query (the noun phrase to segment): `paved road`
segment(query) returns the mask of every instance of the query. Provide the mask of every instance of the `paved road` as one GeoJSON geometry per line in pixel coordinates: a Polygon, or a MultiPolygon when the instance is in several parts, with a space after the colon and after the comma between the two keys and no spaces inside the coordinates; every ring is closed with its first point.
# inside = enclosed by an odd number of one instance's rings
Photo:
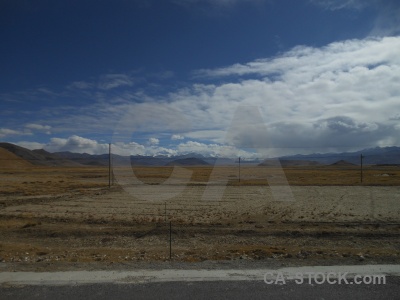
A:
{"type": "Polygon", "coordinates": [[[389,277],[385,285],[312,285],[307,284],[299,285],[292,281],[284,285],[268,285],[261,281],[228,281],[178,282],[160,282],[141,284],[96,284],[72,286],[28,286],[22,287],[0,288],[0,299],[4,300],[9,299],[17,300],[24,299],[50,299],[54,300],[71,299],[160,299],[187,299],[191,300],[200,299],[273,299],[368,299],[400,299],[400,277],[389,277]]]}
{"type": "Polygon", "coordinates": [[[0,299],[56,299],[187,299],[191,300],[200,299],[351,299],[400,299],[400,265],[362,265],[357,266],[322,266],[269,269],[234,269],[218,270],[202,269],[198,270],[188,269],[184,270],[180,269],[113,271],[89,271],[53,272],[0,272],[0,299]],[[357,276],[370,280],[372,275],[385,276],[385,281],[380,284],[364,283],[356,284],[355,280],[357,276]],[[346,280],[341,280],[339,285],[337,274],[347,274],[346,280]],[[328,277],[336,283],[328,284],[328,277]],[[310,274],[318,274],[311,280],[310,274]],[[295,277],[300,273],[302,277],[295,277]],[[321,278],[327,279],[321,282],[321,278]]]}

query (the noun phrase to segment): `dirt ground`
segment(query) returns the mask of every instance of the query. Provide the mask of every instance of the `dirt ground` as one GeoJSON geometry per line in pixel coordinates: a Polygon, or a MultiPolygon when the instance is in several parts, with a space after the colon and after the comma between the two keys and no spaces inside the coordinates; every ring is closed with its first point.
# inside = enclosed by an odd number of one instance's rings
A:
{"type": "Polygon", "coordinates": [[[148,185],[124,184],[131,174],[120,172],[113,179],[114,185],[108,189],[108,169],[94,168],[38,168],[15,170],[0,170],[0,269],[51,270],[86,264],[96,264],[105,268],[121,264],[172,261],[180,262],[223,261],[266,261],[299,264],[360,263],[400,263],[400,175],[397,167],[365,169],[363,184],[359,183],[359,168],[298,168],[284,169],[289,184],[281,195],[282,180],[276,180],[281,174],[275,170],[243,168],[240,183],[237,168],[221,168],[212,174],[210,168],[192,168],[193,173],[189,184],[161,184],[172,172],[172,168],[137,168],[134,174],[148,185]]]}

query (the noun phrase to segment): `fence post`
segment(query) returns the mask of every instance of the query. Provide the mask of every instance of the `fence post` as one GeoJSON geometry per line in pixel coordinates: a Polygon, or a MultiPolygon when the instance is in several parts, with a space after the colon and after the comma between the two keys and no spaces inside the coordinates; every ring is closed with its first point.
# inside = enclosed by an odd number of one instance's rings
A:
{"type": "Polygon", "coordinates": [[[172,257],[172,221],[170,221],[169,228],[169,258],[171,261],[172,257]]]}

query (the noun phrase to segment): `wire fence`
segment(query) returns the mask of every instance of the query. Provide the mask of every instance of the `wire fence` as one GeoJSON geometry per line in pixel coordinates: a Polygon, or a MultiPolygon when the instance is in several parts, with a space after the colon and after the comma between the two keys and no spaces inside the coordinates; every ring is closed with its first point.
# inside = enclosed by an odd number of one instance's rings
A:
{"type": "MultiPolygon", "coordinates": [[[[303,234],[307,238],[321,238],[308,232],[317,226],[325,226],[325,235],[335,240],[346,240],[355,233],[347,228],[361,228],[367,237],[366,227],[374,228],[374,238],[398,238],[397,228],[400,224],[400,194],[398,190],[388,189],[380,190],[370,189],[377,185],[388,186],[400,186],[400,167],[393,165],[358,165],[314,165],[286,166],[281,162],[285,176],[296,197],[295,203],[275,203],[268,187],[274,177],[279,175],[276,171],[278,165],[264,166],[243,164],[194,166],[180,166],[193,172],[182,193],[165,201],[143,201],[139,196],[149,193],[157,194],[157,188],[167,185],[166,181],[171,174],[174,166],[147,166],[115,164],[115,156],[105,154],[100,164],[80,164],[89,161],[76,159],[79,165],[60,165],[65,159],[55,160],[59,165],[35,165],[36,160],[24,159],[34,165],[15,168],[0,168],[0,218],[4,219],[39,220],[44,223],[61,224],[67,228],[69,224],[89,224],[95,226],[119,228],[125,226],[140,238],[147,236],[157,241],[165,251],[166,258],[173,259],[182,253],[188,253],[192,250],[188,240],[193,236],[204,235],[206,245],[208,236],[213,241],[224,241],[228,229],[235,229],[236,235],[249,235],[237,239],[241,242],[259,246],[261,238],[265,244],[268,236],[273,239],[294,240],[303,234]],[[222,197],[216,201],[201,197],[209,184],[226,186],[222,197]],[[150,224],[151,228],[143,233],[138,233],[135,226],[150,224]],[[125,177],[115,176],[118,168],[128,170],[125,177]],[[135,182],[123,185],[125,179],[129,180],[132,175],[143,184],[135,182]],[[390,231],[380,232],[379,226],[395,226],[390,231]],[[133,193],[123,192],[126,187],[133,187],[133,193]],[[308,230],[300,230],[302,225],[308,230]]],[[[176,190],[177,184],[169,184],[171,192],[176,190]]],[[[19,158],[2,161],[18,162],[19,158]]],[[[215,257],[210,253],[203,257],[215,257]]]]}

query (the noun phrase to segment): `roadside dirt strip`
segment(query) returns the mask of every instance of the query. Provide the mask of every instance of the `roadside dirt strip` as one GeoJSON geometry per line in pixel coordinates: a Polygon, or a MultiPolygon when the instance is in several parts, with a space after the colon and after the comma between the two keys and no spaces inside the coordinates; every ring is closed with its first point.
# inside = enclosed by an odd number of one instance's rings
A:
{"type": "Polygon", "coordinates": [[[345,266],[318,266],[288,267],[276,269],[244,269],[208,270],[204,269],[194,270],[188,269],[184,270],[180,269],[148,270],[118,271],[78,271],[56,272],[0,272],[0,283],[2,286],[19,285],[69,285],[103,283],[128,284],[136,284],[154,282],[166,282],[215,281],[274,281],[276,276],[281,276],[285,280],[293,280],[302,276],[305,278],[311,274],[322,277],[330,275],[346,274],[347,279],[355,278],[355,276],[363,277],[370,276],[400,276],[400,265],[349,265],[345,266]]]}

